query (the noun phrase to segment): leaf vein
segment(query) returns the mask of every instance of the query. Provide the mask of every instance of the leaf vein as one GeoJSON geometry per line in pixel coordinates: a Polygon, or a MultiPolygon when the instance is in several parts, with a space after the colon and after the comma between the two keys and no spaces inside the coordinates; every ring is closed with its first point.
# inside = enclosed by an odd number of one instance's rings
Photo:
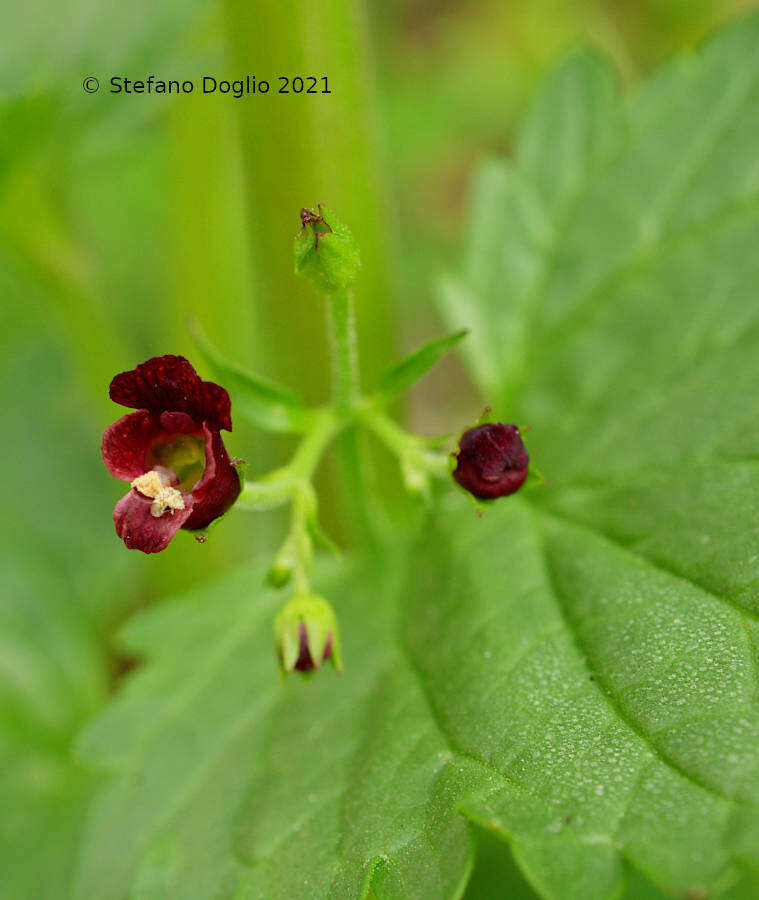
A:
{"type": "Polygon", "coordinates": [[[564,597],[555,579],[542,541],[536,528],[537,539],[541,547],[546,579],[557,602],[557,608],[566,626],[568,632],[587,671],[594,676],[594,684],[611,710],[615,713],[618,719],[634,734],[638,736],[663,764],[685,779],[706,792],[729,802],[737,804],[737,800],[706,782],[690,771],[655,742],[654,737],[645,730],[635,719],[630,716],[618,701],[603,675],[598,669],[591,670],[587,662],[589,655],[572,623],[564,597]]]}

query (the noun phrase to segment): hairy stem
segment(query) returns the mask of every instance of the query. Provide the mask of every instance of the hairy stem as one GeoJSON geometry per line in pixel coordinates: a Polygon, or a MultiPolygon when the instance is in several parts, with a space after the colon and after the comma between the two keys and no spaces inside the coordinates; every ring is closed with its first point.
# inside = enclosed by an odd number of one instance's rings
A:
{"type": "Polygon", "coordinates": [[[313,551],[313,544],[308,530],[309,496],[306,490],[296,489],[293,499],[291,531],[288,539],[291,543],[293,562],[292,570],[294,587],[297,594],[304,594],[310,592],[310,573],[313,551]]]}
{"type": "Polygon", "coordinates": [[[313,549],[310,527],[316,525],[317,498],[311,482],[316,468],[327,446],[345,422],[331,406],[315,411],[311,428],[303,438],[290,462],[285,466],[272,472],[258,481],[246,481],[237,504],[242,509],[255,510],[270,509],[291,502],[291,523],[288,535],[274,563],[291,572],[297,593],[307,593],[310,588],[310,572],[313,549]]]}
{"type": "Polygon", "coordinates": [[[330,406],[319,410],[315,413],[313,425],[303,438],[287,468],[297,478],[301,480],[310,481],[319,462],[327,446],[341,427],[343,423],[330,406]]]}
{"type": "Polygon", "coordinates": [[[423,439],[406,431],[380,409],[367,405],[359,413],[362,420],[401,462],[425,474],[441,478],[449,478],[449,466],[447,454],[430,450],[425,444],[423,439]]]}
{"type": "MultiPolygon", "coordinates": [[[[361,398],[355,315],[352,291],[346,290],[327,295],[328,322],[332,363],[332,398],[336,410],[351,420],[361,398]]],[[[338,452],[342,470],[346,506],[363,542],[373,542],[375,533],[369,508],[369,490],[365,456],[362,451],[361,438],[355,426],[352,422],[343,435],[338,447],[338,452]]]]}
{"type": "Polygon", "coordinates": [[[328,326],[332,364],[332,396],[335,407],[344,414],[350,413],[360,394],[360,382],[353,291],[345,290],[328,295],[327,299],[328,313],[328,326]]]}

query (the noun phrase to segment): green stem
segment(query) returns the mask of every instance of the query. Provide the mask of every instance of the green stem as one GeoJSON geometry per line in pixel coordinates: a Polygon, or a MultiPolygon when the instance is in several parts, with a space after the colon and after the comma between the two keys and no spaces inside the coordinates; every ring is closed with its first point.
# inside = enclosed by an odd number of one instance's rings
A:
{"type": "Polygon", "coordinates": [[[241,494],[236,503],[237,508],[248,510],[261,510],[272,509],[291,501],[302,482],[309,483],[326,447],[341,427],[341,420],[329,406],[315,412],[310,429],[301,441],[291,461],[286,465],[255,481],[245,481],[241,494]]]}
{"type": "MultiPolygon", "coordinates": [[[[372,276],[356,279],[355,298],[363,378],[373,384],[394,354],[395,230],[387,225],[395,219],[385,178],[370,49],[366,0],[261,0],[254,15],[249,0],[222,0],[221,9],[232,70],[265,72],[263,77],[304,72],[327,75],[331,93],[311,95],[301,103],[256,102],[235,106],[242,140],[240,156],[247,193],[256,328],[268,338],[257,347],[258,356],[247,360],[289,384],[305,388],[308,400],[322,399],[328,389],[329,360],[320,304],[314,302],[313,287],[304,280],[294,279],[292,257],[282,249],[290,245],[298,227],[297,210],[323,201],[352,226],[360,248],[364,272],[372,276]]],[[[321,510],[330,529],[347,541],[356,513],[345,505],[355,488],[351,481],[345,491],[324,490],[321,510]]],[[[399,503],[386,469],[379,471],[385,501],[399,503]]],[[[384,456],[373,465],[387,466],[384,456]]],[[[271,449],[275,459],[281,444],[271,449]]]]}
{"type": "Polygon", "coordinates": [[[282,469],[275,472],[265,478],[258,481],[245,481],[240,495],[234,508],[249,511],[257,511],[274,509],[287,503],[292,499],[293,489],[291,478],[286,477],[286,470],[282,469]]]}
{"type": "Polygon", "coordinates": [[[374,406],[368,405],[359,410],[358,414],[363,422],[400,460],[402,464],[422,473],[435,477],[447,479],[450,474],[447,454],[432,451],[426,446],[423,439],[406,431],[380,409],[374,406]]]}
{"type": "Polygon", "coordinates": [[[310,572],[313,550],[310,526],[316,520],[317,498],[311,482],[315,470],[328,444],[344,424],[344,419],[337,415],[332,406],[315,411],[310,429],[301,441],[291,461],[285,466],[256,481],[246,481],[236,505],[245,510],[269,509],[291,502],[291,523],[288,535],[275,560],[275,566],[291,572],[297,594],[309,593],[310,587],[310,572]]]}
{"type": "Polygon", "coordinates": [[[383,369],[394,348],[391,271],[396,256],[390,246],[395,231],[386,224],[394,218],[383,176],[383,155],[377,138],[378,106],[374,89],[365,0],[263,0],[254,7],[246,0],[222,0],[231,69],[259,72],[272,80],[272,92],[280,87],[274,75],[303,73],[327,76],[330,93],[314,93],[302,102],[253,102],[237,106],[243,143],[241,157],[248,193],[258,327],[269,338],[261,348],[267,372],[294,385],[305,385],[313,399],[326,391],[327,353],[310,284],[294,282],[291,257],[281,251],[291,244],[298,225],[297,210],[322,201],[354,226],[365,270],[372,275],[356,286],[358,325],[364,349],[364,375],[373,380],[383,369]]]}
{"type": "Polygon", "coordinates": [[[310,592],[310,573],[313,551],[313,545],[308,529],[309,506],[312,501],[309,492],[301,484],[296,490],[293,498],[291,531],[288,539],[291,543],[293,563],[293,581],[296,594],[306,594],[310,592]]]}
{"type": "Polygon", "coordinates": [[[355,411],[361,400],[359,367],[353,293],[349,289],[327,295],[329,337],[332,362],[332,397],[335,409],[350,422],[337,448],[342,469],[346,505],[363,541],[371,543],[375,540],[376,532],[369,507],[369,480],[367,475],[365,454],[361,445],[361,438],[353,422],[355,411]]]}
{"type": "Polygon", "coordinates": [[[301,480],[310,481],[326,447],[344,423],[331,407],[325,407],[315,412],[312,426],[303,438],[291,461],[286,468],[291,472],[294,477],[301,480]]]}
{"type": "Polygon", "coordinates": [[[332,396],[335,407],[344,414],[350,413],[360,395],[360,382],[353,292],[348,289],[328,295],[327,299],[328,313],[328,325],[332,363],[332,396]]]}

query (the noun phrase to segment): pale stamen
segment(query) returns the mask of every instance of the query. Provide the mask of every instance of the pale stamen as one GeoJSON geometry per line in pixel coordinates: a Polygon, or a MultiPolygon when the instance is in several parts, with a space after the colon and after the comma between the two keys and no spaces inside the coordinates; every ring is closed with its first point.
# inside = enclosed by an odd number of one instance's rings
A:
{"type": "Polygon", "coordinates": [[[170,477],[169,473],[164,474],[154,469],[132,480],[131,486],[147,497],[153,499],[150,510],[152,516],[159,517],[167,511],[184,510],[185,504],[181,492],[167,483],[170,477]]]}

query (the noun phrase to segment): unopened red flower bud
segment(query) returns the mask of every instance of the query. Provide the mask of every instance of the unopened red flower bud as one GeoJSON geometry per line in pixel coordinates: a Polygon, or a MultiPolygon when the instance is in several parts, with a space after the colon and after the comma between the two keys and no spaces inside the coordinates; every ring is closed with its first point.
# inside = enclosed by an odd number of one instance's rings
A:
{"type": "Polygon", "coordinates": [[[479,499],[492,499],[513,494],[522,486],[528,475],[529,457],[521,438],[519,427],[512,424],[490,423],[477,426],[466,431],[460,439],[456,467],[452,475],[459,485],[479,499]]]}

